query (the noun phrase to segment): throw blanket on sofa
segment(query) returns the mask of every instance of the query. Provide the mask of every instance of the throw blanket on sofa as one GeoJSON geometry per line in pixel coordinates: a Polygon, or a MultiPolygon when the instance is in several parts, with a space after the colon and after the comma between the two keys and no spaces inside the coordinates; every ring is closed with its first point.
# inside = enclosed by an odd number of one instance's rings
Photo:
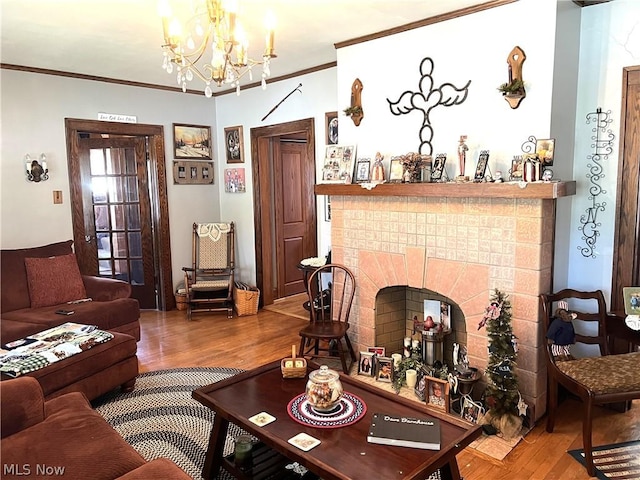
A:
{"type": "Polygon", "coordinates": [[[11,377],[17,377],[36,370],[89,349],[98,344],[104,343],[112,339],[113,335],[94,326],[67,322],[67,323],[10,343],[1,347],[0,352],[0,372],[11,377]]]}

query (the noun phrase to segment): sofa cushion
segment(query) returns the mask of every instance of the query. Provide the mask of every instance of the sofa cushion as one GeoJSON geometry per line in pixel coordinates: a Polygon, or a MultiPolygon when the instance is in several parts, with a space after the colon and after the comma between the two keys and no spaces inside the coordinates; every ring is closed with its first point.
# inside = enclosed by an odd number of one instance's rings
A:
{"type": "Polygon", "coordinates": [[[41,258],[25,258],[25,263],[31,306],[33,308],[62,304],[71,301],[86,298],[86,292],[75,254],[71,254],[41,258]]]}
{"type": "Polygon", "coordinates": [[[59,242],[43,246],[30,248],[9,250],[2,249],[0,253],[0,276],[2,282],[0,308],[3,313],[11,311],[30,307],[30,302],[26,270],[24,259],[26,258],[47,257],[68,254],[73,252],[71,247],[73,242],[71,240],[63,242],[59,242]]]}
{"type": "Polygon", "coordinates": [[[26,308],[9,312],[2,314],[2,343],[7,343],[67,322],[94,325],[103,330],[118,331],[135,334],[136,339],[139,339],[139,322],[140,312],[138,300],[131,298],[121,298],[107,302],[98,302],[94,301],[70,305],[62,305],[37,308],[26,308]],[[55,314],[56,310],[61,308],[74,311],[73,315],[66,316],[55,314]]]}

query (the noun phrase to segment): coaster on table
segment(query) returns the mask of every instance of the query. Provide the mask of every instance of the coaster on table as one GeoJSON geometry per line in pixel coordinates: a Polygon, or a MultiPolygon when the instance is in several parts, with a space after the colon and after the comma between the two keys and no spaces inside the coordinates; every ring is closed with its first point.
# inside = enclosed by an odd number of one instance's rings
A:
{"type": "Polygon", "coordinates": [[[249,421],[261,427],[266,425],[276,420],[276,418],[266,412],[261,412],[249,418],[249,421]]]}
{"type": "Polygon", "coordinates": [[[305,433],[300,433],[293,437],[288,440],[289,443],[306,452],[312,449],[321,443],[321,441],[305,433]]]}

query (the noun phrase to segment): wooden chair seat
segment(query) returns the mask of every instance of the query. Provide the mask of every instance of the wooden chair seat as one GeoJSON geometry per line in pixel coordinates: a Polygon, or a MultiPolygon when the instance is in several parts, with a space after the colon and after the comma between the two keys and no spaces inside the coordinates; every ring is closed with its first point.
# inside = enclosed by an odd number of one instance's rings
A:
{"type": "Polygon", "coordinates": [[[633,390],[640,390],[640,352],[624,354],[603,356],[556,362],[558,369],[564,374],[572,378],[597,395],[614,394],[626,392],[633,390]]]}

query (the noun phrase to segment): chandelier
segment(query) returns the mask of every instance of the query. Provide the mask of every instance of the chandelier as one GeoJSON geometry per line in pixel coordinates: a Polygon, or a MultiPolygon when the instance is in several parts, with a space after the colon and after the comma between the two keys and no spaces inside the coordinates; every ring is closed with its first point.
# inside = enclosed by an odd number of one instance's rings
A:
{"type": "Polygon", "coordinates": [[[226,84],[235,86],[237,95],[240,95],[240,78],[247,74],[253,81],[252,68],[257,65],[262,65],[262,88],[266,90],[266,79],[270,74],[270,60],[276,57],[274,50],[274,34],[275,18],[268,14],[265,23],[267,29],[264,52],[260,61],[250,59],[248,55],[248,41],[237,16],[238,6],[237,0],[204,0],[197,6],[186,26],[190,28],[186,35],[182,35],[182,27],[177,18],[173,18],[168,0],[160,0],[159,13],[162,18],[164,39],[162,68],[170,74],[177,73],[177,83],[186,93],[188,83],[196,76],[205,83],[204,94],[209,98],[213,95],[212,83],[219,87],[226,84]]]}

